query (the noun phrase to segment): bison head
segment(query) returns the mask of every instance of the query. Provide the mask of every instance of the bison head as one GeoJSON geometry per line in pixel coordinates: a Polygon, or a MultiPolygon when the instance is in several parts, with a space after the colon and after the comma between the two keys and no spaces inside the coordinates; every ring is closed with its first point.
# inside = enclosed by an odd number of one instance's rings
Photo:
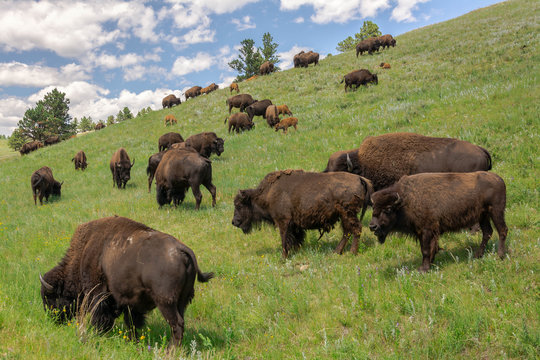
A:
{"type": "Polygon", "coordinates": [[[402,201],[398,193],[394,191],[382,190],[373,194],[371,198],[373,205],[372,219],[369,225],[370,230],[377,236],[379,242],[383,244],[389,232],[391,232],[396,224],[398,217],[398,213],[402,205],[402,201]]]}
{"type": "Polygon", "coordinates": [[[373,83],[378,84],[378,78],[377,74],[373,74],[372,77],[372,82],[375,82],[373,83]]]}
{"type": "Polygon", "coordinates": [[[253,190],[239,190],[239,191],[234,200],[234,207],[235,205],[234,215],[232,221],[232,225],[241,229],[246,234],[250,233],[254,219],[254,214],[252,202],[252,194],[253,190]]]}
{"type": "Polygon", "coordinates": [[[59,196],[61,196],[61,186],[62,186],[64,182],[62,181],[61,183],[57,181],[54,181],[53,184],[52,191],[52,195],[59,196]]]}
{"type": "Polygon", "coordinates": [[[57,278],[49,272],[43,278],[40,274],[41,290],[41,296],[45,310],[51,313],[56,321],[60,322],[64,322],[70,319],[74,316],[75,310],[74,306],[76,302],[76,299],[65,295],[63,290],[64,284],[61,279],[57,278]]]}
{"type": "Polygon", "coordinates": [[[224,151],[224,140],[221,138],[216,138],[212,143],[212,152],[216,153],[219,157],[224,151]]]}
{"type": "Polygon", "coordinates": [[[124,183],[130,180],[130,171],[132,167],[134,164],[134,159],[131,165],[128,161],[127,164],[123,164],[119,162],[116,162],[115,167],[116,165],[116,171],[118,175],[120,180],[124,182],[124,183]]]}

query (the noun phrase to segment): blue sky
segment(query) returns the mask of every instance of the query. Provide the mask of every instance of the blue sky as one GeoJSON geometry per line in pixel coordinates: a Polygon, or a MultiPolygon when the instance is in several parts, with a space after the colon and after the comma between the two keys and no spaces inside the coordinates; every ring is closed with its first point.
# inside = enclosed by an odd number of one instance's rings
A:
{"type": "Polygon", "coordinates": [[[336,46],[338,42],[359,31],[365,19],[376,23],[384,34],[398,35],[417,28],[456,17],[473,10],[499,2],[495,0],[274,0],[267,1],[249,0],[89,1],[0,1],[0,134],[10,134],[27,109],[55,87],[66,93],[70,101],[70,114],[75,117],[90,116],[95,121],[114,114],[127,105],[135,115],[143,107],[161,108],[161,99],[171,92],[178,96],[193,85],[206,86],[213,82],[227,87],[236,75],[226,64],[237,57],[239,45],[243,39],[251,38],[260,46],[263,33],[270,32],[278,46],[282,69],[291,67],[292,56],[301,50],[313,50],[325,57],[328,53],[337,54],[336,46]]]}

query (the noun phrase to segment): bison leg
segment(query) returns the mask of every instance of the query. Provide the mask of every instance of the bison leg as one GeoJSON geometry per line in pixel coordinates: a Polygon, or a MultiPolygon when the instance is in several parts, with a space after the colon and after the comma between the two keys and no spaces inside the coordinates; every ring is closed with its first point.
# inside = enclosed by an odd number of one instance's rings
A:
{"type": "Polygon", "coordinates": [[[169,304],[158,304],[157,306],[160,311],[167,322],[171,326],[173,337],[171,344],[175,346],[180,346],[182,342],[184,330],[184,319],[179,313],[174,303],[169,304]]]}
{"type": "Polygon", "coordinates": [[[491,226],[488,214],[484,213],[481,217],[479,224],[482,231],[482,241],[479,247],[475,253],[475,257],[478,258],[482,257],[484,255],[485,249],[489,240],[492,236],[493,230],[491,226]]]}
{"type": "Polygon", "coordinates": [[[129,336],[131,340],[137,341],[138,338],[137,329],[143,327],[145,322],[145,315],[129,307],[124,310],[124,322],[126,326],[129,330],[129,336]]]}
{"type": "Polygon", "coordinates": [[[282,256],[284,259],[288,257],[289,247],[288,236],[289,238],[288,230],[288,226],[283,225],[279,225],[281,239],[282,241],[282,256]]]}
{"type": "Polygon", "coordinates": [[[504,215],[504,205],[499,207],[494,205],[491,210],[491,217],[493,221],[494,225],[497,230],[499,236],[498,249],[498,255],[502,260],[506,253],[506,247],[505,243],[507,235],[508,228],[505,222],[504,215]]]}
{"type": "Polygon", "coordinates": [[[195,198],[196,202],[196,210],[199,210],[201,201],[202,201],[202,194],[200,190],[200,185],[198,184],[191,184],[192,192],[195,198]]]}
{"type": "Polygon", "coordinates": [[[212,197],[212,206],[215,207],[216,203],[216,189],[215,185],[213,185],[211,181],[210,182],[206,182],[202,184],[207,188],[210,193],[212,197]]]}
{"type": "Polygon", "coordinates": [[[148,192],[151,192],[151,187],[153,180],[154,176],[155,175],[151,173],[148,177],[148,192]]]}
{"type": "Polygon", "coordinates": [[[421,241],[421,249],[423,257],[422,266],[418,270],[421,272],[427,272],[430,268],[430,267],[433,262],[435,255],[438,250],[438,235],[435,231],[428,229],[423,230],[421,241]]]}
{"type": "Polygon", "coordinates": [[[160,208],[165,204],[170,203],[170,201],[167,196],[167,191],[164,187],[159,185],[160,184],[156,184],[156,199],[160,208]]]}

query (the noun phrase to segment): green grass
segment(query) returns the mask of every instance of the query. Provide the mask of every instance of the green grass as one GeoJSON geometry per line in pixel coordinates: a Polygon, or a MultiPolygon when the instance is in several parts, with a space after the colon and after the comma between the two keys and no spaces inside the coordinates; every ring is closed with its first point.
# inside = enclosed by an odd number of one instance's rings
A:
{"type": "Polygon", "coordinates": [[[0,161],[19,155],[19,153],[12,150],[8,145],[8,140],[6,139],[0,139],[0,161]]]}
{"type": "MultiPolygon", "coordinates": [[[[278,104],[286,103],[299,119],[298,129],[285,135],[271,131],[260,117],[254,131],[228,135],[224,124],[228,89],[190,100],[170,110],[162,110],[19,157],[10,157],[0,164],[0,358],[110,358],[121,359],[167,357],[163,349],[171,333],[158,311],[151,312],[140,344],[123,340],[124,328],[120,319],[112,332],[105,335],[80,335],[75,324],[56,326],[41,308],[39,276],[60,261],[78,224],[112,214],[125,216],[177,237],[193,249],[203,271],[214,271],[218,276],[206,284],[197,283],[195,299],[187,310],[182,356],[190,358],[340,359],[463,358],[538,358],[540,353],[539,251],[540,241],[539,190],[540,38],[540,9],[534,0],[501,3],[446,22],[419,29],[397,37],[397,46],[372,56],[355,57],[354,51],[324,59],[317,68],[293,69],[240,84],[241,91],[278,104]],[[465,232],[443,235],[441,245],[447,250],[437,255],[434,268],[428,275],[415,272],[421,261],[420,246],[411,239],[394,234],[381,246],[365,226],[359,255],[336,255],[332,252],[342,235],[339,227],[318,241],[318,232],[308,232],[306,245],[283,262],[278,231],[267,225],[247,236],[232,226],[233,199],[238,189],[255,187],[267,172],[288,168],[321,171],[333,151],[357,147],[365,136],[407,130],[431,136],[451,136],[486,147],[493,155],[494,171],[503,177],[507,185],[508,258],[498,261],[495,251],[496,232],[483,259],[472,259],[472,250],[480,243],[480,236],[465,232]],[[215,131],[225,139],[225,153],[219,158],[212,156],[214,181],[218,191],[217,206],[212,209],[210,195],[204,188],[201,210],[196,213],[191,192],[179,208],[165,207],[159,211],[155,198],[155,187],[149,195],[145,171],[148,157],[157,151],[158,136],[174,129],[185,137],[201,131],[215,131]],[[30,186],[30,173],[44,165],[51,167],[56,178],[65,181],[61,198],[42,206],[34,206],[30,186]],[[126,191],[114,190],[108,163],[114,151],[122,145],[136,161],[126,191]],[[339,82],[344,74],[359,67],[377,71],[380,84],[345,94],[339,82]],[[85,172],[76,172],[70,160],[80,148],[87,152],[89,167],[85,172]],[[175,114],[179,125],[165,129],[162,120],[167,113],[175,114]],[[376,67],[384,60],[393,66],[384,72],[376,67]]],[[[366,226],[372,214],[369,210],[363,222],[366,226]]]]}

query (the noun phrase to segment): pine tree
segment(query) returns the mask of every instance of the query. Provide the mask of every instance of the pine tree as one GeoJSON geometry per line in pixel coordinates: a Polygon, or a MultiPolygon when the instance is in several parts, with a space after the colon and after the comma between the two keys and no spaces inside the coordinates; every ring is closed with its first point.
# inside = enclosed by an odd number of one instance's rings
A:
{"type": "Polygon", "coordinates": [[[276,55],[278,44],[273,42],[273,38],[269,32],[263,34],[263,38],[262,39],[263,43],[263,47],[259,49],[260,54],[261,52],[263,58],[263,62],[268,61],[269,61],[275,65],[279,62],[279,56],[276,55]]]}
{"type": "Polygon", "coordinates": [[[351,35],[344,40],[338,43],[337,50],[343,52],[354,49],[359,42],[367,38],[381,36],[382,34],[379,29],[378,25],[370,21],[364,21],[362,28],[361,27],[360,32],[355,34],[354,39],[351,35]]]}

